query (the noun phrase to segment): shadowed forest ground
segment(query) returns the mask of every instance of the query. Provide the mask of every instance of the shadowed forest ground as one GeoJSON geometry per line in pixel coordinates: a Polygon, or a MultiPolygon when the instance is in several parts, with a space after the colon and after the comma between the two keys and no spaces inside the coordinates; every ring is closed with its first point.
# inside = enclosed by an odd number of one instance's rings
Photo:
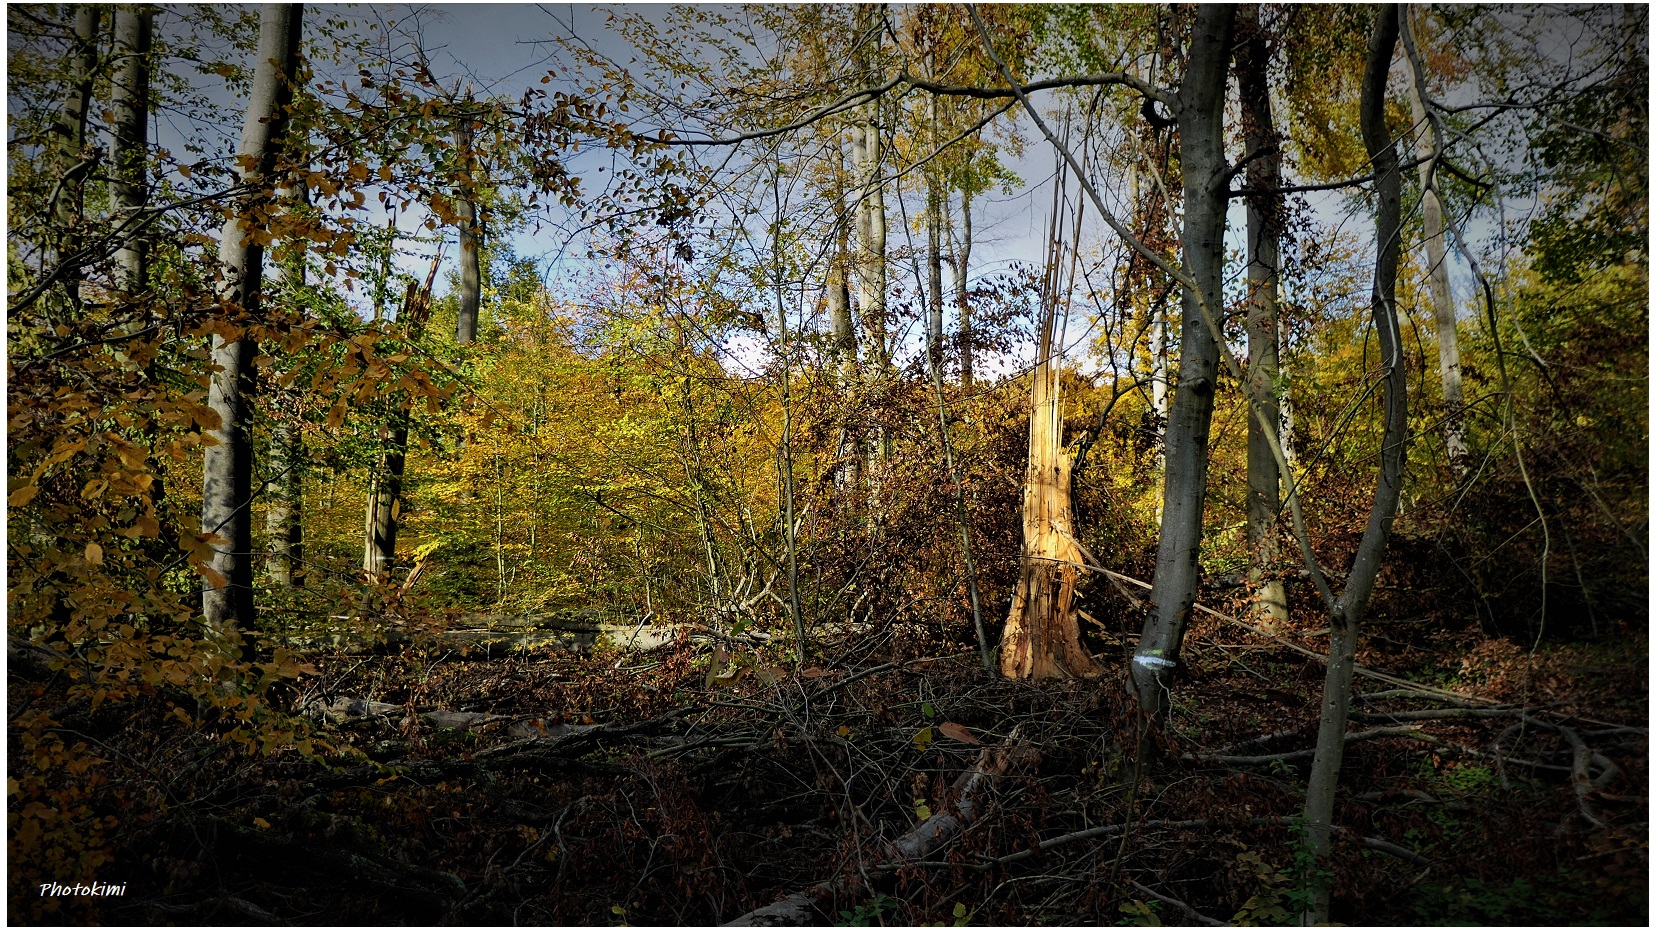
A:
{"type": "MultiPolygon", "coordinates": [[[[61,899],[49,921],[151,924],[396,923],[713,925],[819,884],[819,920],[847,925],[1293,923],[1302,887],[1296,829],[1323,675],[1312,625],[1296,622],[1285,641],[1201,612],[1190,635],[1172,722],[1135,784],[1133,716],[1122,681],[1030,685],[984,676],[972,651],[900,625],[853,640],[798,672],[770,666],[777,649],[730,643],[725,677],[709,676],[710,643],[686,639],[644,654],[514,651],[493,658],[426,639],[377,652],[322,654],[287,709],[353,696],[395,705],[397,711],[322,728],[333,753],[252,757],[161,715],[166,704],[129,702],[67,713],[64,726],[99,749],[113,777],[83,798],[108,824],[109,863],[98,875],[127,881],[123,899],[61,899]],[[895,860],[886,845],[956,803],[958,778],[992,753],[1001,772],[975,802],[971,825],[934,852],[895,860]],[[492,714],[464,728],[444,728],[411,714],[433,710],[492,714]]],[[[1384,599],[1358,662],[1418,685],[1360,677],[1348,751],[1338,805],[1334,919],[1345,924],[1645,924],[1647,916],[1647,640],[1628,631],[1534,650],[1437,617],[1391,618],[1384,599]]],[[[11,706],[56,704],[61,695],[13,675],[11,706]]],[[[1133,643],[1098,627],[1090,643],[1106,659],[1133,643]]],[[[42,904],[13,887],[13,918],[42,904]]],[[[1133,613],[1121,599],[1100,614],[1127,624],[1133,613]]]]}

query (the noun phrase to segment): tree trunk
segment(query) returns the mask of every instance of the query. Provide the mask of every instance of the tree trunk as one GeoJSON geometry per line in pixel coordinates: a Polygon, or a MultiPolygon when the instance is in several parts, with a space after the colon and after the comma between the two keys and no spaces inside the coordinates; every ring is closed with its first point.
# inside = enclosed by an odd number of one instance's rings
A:
{"type": "MultiPolygon", "coordinates": [[[[1246,176],[1248,187],[1258,192],[1247,199],[1248,317],[1249,368],[1246,389],[1254,406],[1274,427],[1280,423],[1278,400],[1279,267],[1284,205],[1282,194],[1274,193],[1280,186],[1280,140],[1273,123],[1268,86],[1270,53],[1256,5],[1240,9],[1240,27],[1245,34],[1237,62],[1245,155],[1251,159],[1246,176]]],[[[1246,525],[1251,554],[1249,579],[1259,611],[1264,615],[1269,631],[1289,618],[1283,580],[1274,578],[1278,559],[1277,519],[1280,512],[1280,478],[1270,439],[1259,420],[1248,418],[1247,453],[1248,491],[1246,525]]]]}
{"type": "Polygon", "coordinates": [[[878,128],[875,122],[873,102],[853,132],[853,156],[862,184],[857,209],[858,255],[858,303],[865,334],[865,359],[869,376],[877,381],[885,377],[890,365],[886,328],[886,297],[887,275],[886,262],[887,230],[878,128]]]}
{"type": "Polygon", "coordinates": [[[407,446],[407,415],[399,411],[392,414],[382,426],[380,441],[382,449],[372,478],[365,515],[365,543],[363,569],[372,582],[391,568],[395,558],[402,485],[407,446]]]}
{"type": "Polygon", "coordinates": [[[1000,667],[1003,676],[1016,679],[1093,677],[1103,672],[1081,643],[1075,599],[1084,557],[1076,540],[1071,504],[1071,454],[1063,443],[1062,397],[1056,343],[1055,324],[1060,300],[1056,267],[1059,259],[1057,247],[1050,256],[1050,286],[1046,291],[1033,380],[1028,463],[1022,506],[1024,542],[1020,577],[1001,640],[1000,667]]]}
{"type": "Polygon", "coordinates": [[[958,317],[958,332],[957,336],[961,386],[971,389],[974,379],[972,312],[968,291],[968,276],[969,260],[972,247],[972,192],[964,187],[962,191],[962,238],[954,254],[953,271],[958,317]]]}
{"type": "Polygon", "coordinates": [[[110,187],[111,220],[118,229],[126,225],[115,254],[117,290],[130,298],[147,290],[148,240],[130,223],[147,204],[147,134],[149,111],[149,78],[154,8],[139,6],[119,6],[115,11],[114,51],[119,63],[111,88],[112,134],[112,179],[110,187]]]}
{"type": "MultiPolygon", "coordinates": [[[[927,356],[929,377],[936,376],[941,370],[943,363],[943,295],[941,241],[942,215],[942,182],[937,172],[929,166],[926,176],[927,269],[928,273],[927,340],[927,356]]],[[[938,135],[937,96],[928,96],[929,134],[935,149],[939,144],[938,135]]]]}
{"type": "MultiPolygon", "coordinates": [[[[464,115],[455,122],[453,136],[459,164],[455,186],[459,233],[459,284],[456,340],[458,344],[470,344],[476,340],[481,294],[480,246],[481,240],[481,226],[474,179],[473,134],[470,119],[464,115]]],[[[470,91],[465,103],[471,104],[470,91]]]]}
{"type": "Polygon", "coordinates": [[[64,106],[53,128],[56,138],[61,190],[53,206],[54,220],[58,237],[58,258],[60,263],[71,263],[76,267],[62,275],[71,308],[79,308],[80,264],[74,257],[82,247],[81,229],[84,217],[84,184],[96,161],[96,155],[87,146],[87,124],[98,60],[98,36],[101,14],[98,5],[82,4],[74,8],[74,69],[64,106]]]}
{"type": "Polygon", "coordinates": [[[1198,559],[1219,348],[1205,319],[1205,309],[1220,319],[1228,167],[1223,152],[1222,114],[1234,8],[1220,5],[1200,6],[1194,22],[1187,70],[1177,96],[1176,115],[1179,128],[1185,214],[1182,238],[1183,265],[1198,289],[1183,288],[1180,368],[1166,432],[1164,504],[1151,604],[1130,672],[1142,713],[1156,720],[1166,715],[1169,675],[1177,662],[1187,619],[1196,596],[1198,559]]]}
{"type": "Polygon", "coordinates": [[[303,444],[296,427],[284,422],[278,422],[272,426],[267,467],[271,477],[271,500],[266,512],[266,530],[268,542],[266,569],[271,585],[278,587],[292,587],[302,560],[302,479],[300,470],[304,455],[303,444]]]}
{"type": "Polygon", "coordinates": [[[849,415],[859,384],[858,354],[847,275],[851,263],[844,206],[837,181],[836,200],[837,206],[834,250],[830,259],[826,280],[826,301],[831,333],[831,349],[842,413],[838,430],[834,476],[837,489],[843,492],[858,488],[863,460],[856,430],[849,415]]]}
{"type": "MultiPolygon", "coordinates": [[[[203,532],[216,535],[213,560],[203,590],[203,609],[209,633],[224,639],[235,625],[250,626],[254,619],[250,509],[252,466],[251,430],[254,341],[245,336],[230,340],[216,334],[212,341],[213,373],[207,402],[219,418],[219,425],[209,432],[215,442],[204,451],[202,518],[203,532]]],[[[237,328],[257,316],[262,282],[263,247],[252,238],[252,202],[271,198],[268,175],[272,172],[280,146],[298,64],[302,6],[270,3],[263,8],[253,84],[238,152],[239,181],[253,188],[226,222],[220,235],[219,257],[222,279],[219,299],[224,313],[237,328]]]]}
{"type": "MultiPolygon", "coordinates": [[[[1421,161],[1418,170],[1422,191],[1422,214],[1429,275],[1429,295],[1435,312],[1440,378],[1446,413],[1444,429],[1448,458],[1459,474],[1466,468],[1467,448],[1463,436],[1463,392],[1455,306],[1451,290],[1449,270],[1446,259],[1444,206],[1433,183],[1438,155],[1427,114],[1425,76],[1410,67],[1407,87],[1413,121],[1416,125],[1415,151],[1421,161]]],[[[1410,29],[1407,16],[1401,28],[1410,29]]]]}
{"type": "MultiPolygon", "coordinates": [[[[1384,116],[1386,83],[1404,7],[1387,4],[1377,14],[1361,93],[1360,126],[1376,177],[1376,227],[1377,261],[1372,297],[1372,313],[1383,363],[1385,421],[1380,469],[1373,506],[1344,589],[1332,611],[1330,650],[1317,740],[1304,811],[1308,847],[1318,868],[1329,854],[1333,807],[1344,749],[1358,628],[1377,578],[1385,546],[1397,510],[1403,475],[1407,429],[1406,375],[1395,305],[1395,290],[1401,239],[1400,168],[1384,116]]],[[[1313,897],[1303,919],[1306,923],[1328,923],[1330,894],[1328,875],[1320,874],[1307,881],[1313,897]]]]}

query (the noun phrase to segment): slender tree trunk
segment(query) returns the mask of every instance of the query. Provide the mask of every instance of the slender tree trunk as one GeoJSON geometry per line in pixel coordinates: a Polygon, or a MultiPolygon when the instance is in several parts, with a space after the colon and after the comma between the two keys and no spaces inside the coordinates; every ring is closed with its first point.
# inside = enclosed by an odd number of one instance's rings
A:
{"type": "MultiPolygon", "coordinates": [[[[272,587],[291,587],[302,574],[304,446],[297,416],[289,420],[279,416],[273,422],[269,441],[265,491],[268,496],[265,521],[267,544],[266,571],[272,587]]],[[[304,287],[306,275],[305,257],[309,242],[300,238],[288,239],[275,267],[286,284],[295,289],[304,287]]],[[[279,200],[292,200],[298,205],[309,205],[308,188],[303,184],[295,184],[278,191],[279,200]]],[[[291,405],[299,405],[298,393],[285,392],[291,405]]]]}
{"type": "MultiPolygon", "coordinates": [[[[929,167],[926,176],[927,269],[928,275],[927,357],[930,375],[938,373],[943,364],[943,310],[944,306],[941,243],[942,217],[942,182],[937,172],[929,167]]],[[[937,96],[928,96],[929,133],[935,148],[938,144],[937,96]]]]}
{"type": "MultiPolygon", "coordinates": [[[[863,458],[856,429],[850,414],[859,384],[858,354],[847,274],[851,264],[845,213],[843,209],[836,212],[835,242],[826,279],[826,300],[831,332],[832,358],[836,373],[836,385],[842,409],[836,446],[835,485],[843,493],[859,486],[863,458]]],[[[836,198],[838,207],[844,207],[837,187],[836,198]]]]}
{"type": "MultiPolygon", "coordinates": [[[[469,117],[463,115],[456,120],[452,133],[459,164],[455,187],[457,212],[459,219],[459,286],[456,343],[471,344],[476,339],[481,298],[481,272],[480,267],[481,221],[474,178],[473,133],[469,117]]],[[[464,103],[471,104],[470,92],[464,103]]]]}
{"type": "MultiPolygon", "coordinates": [[[[402,491],[408,445],[409,415],[402,392],[394,392],[388,401],[391,410],[380,430],[381,451],[372,476],[365,517],[365,540],[363,570],[372,583],[389,571],[395,561],[397,536],[401,519],[402,491]]],[[[441,259],[441,251],[433,259],[423,286],[410,281],[397,314],[397,322],[403,326],[411,342],[419,340],[430,312],[431,294],[441,259]]],[[[371,604],[371,597],[365,593],[364,609],[371,604]]],[[[394,239],[388,243],[387,262],[394,244],[394,239]]]]}
{"type": "Polygon", "coordinates": [[[972,311],[968,290],[968,276],[969,262],[972,246],[972,192],[964,187],[962,191],[962,236],[957,248],[954,252],[953,271],[958,319],[957,343],[961,383],[964,388],[971,388],[974,380],[974,367],[972,311]]]}
{"type": "MultiPolygon", "coordinates": [[[[146,6],[119,6],[115,11],[114,50],[119,64],[111,88],[112,136],[112,181],[110,187],[111,220],[118,228],[128,223],[147,205],[147,135],[149,111],[149,79],[154,9],[146,6]]],[[[116,288],[130,297],[147,290],[149,241],[132,225],[119,238],[115,256],[117,273],[116,288]]]]}
{"type": "MultiPolygon", "coordinates": [[[[1451,290],[1445,243],[1445,210],[1433,181],[1438,154],[1426,110],[1425,76],[1409,68],[1408,94],[1413,120],[1417,127],[1415,145],[1422,196],[1423,227],[1429,274],[1429,294],[1435,313],[1440,378],[1446,413],[1444,429],[1448,458],[1459,473],[1466,468],[1467,448],[1464,440],[1462,411],[1464,402],[1455,306],[1451,290]]],[[[1407,15],[1401,28],[1410,29],[1407,15]]]]}
{"type": "MultiPolygon", "coordinates": [[[[252,467],[251,430],[254,340],[245,336],[230,340],[215,334],[210,355],[215,368],[207,402],[219,417],[220,425],[209,432],[215,443],[204,451],[202,518],[203,531],[217,536],[210,573],[203,589],[203,609],[209,633],[227,639],[235,625],[248,626],[254,621],[250,508],[252,467]]],[[[263,247],[252,237],[252,203],[271,198],[270,178],[280,148],[298,65],[302,6],[270,3],[263,8],[253,84],[237,158],[239,180],[254,190],[226,222],[220,236],[219,261],[222,276],[220,302],[233,327],[257,316],[262,282],[263,247]]]]}
{"type": "Polygon", "coordinates": [[[884,378],[890,366],[886,327],[887,247],[886,216],[882,178],[879,134],[872,110],[854,130],[854,159],[863,182],[858,205],[858,303],[865,334],[865,359],[869,375],[876,380],[884,378]]]}
{"type": "Polygon", "coordinates": [[[1185,267],[1198,289],[1183,289],[1180,367],[1166,433],[1164,506],[1150,607],[1131,671],[1141,711],[1156,721],[1166,715],[1170,675],[1177,661],[1188,617],[1196,596],[1198,560],[1219,349],[1205,319],[1205,310],[1220,318],[1228,166],[1223,151],[1222,115],[1234,11],[1230,6],[1207,5],[1199,7],[1193,27],[1187,70],[1177,96],[1176,115],[1179,127],[1185,215],[1181,244],[1185,267]]]}
{"type": "Polygon", "coordinates": [[[395,558],[401,503],[402,486],[407,446],[407,415],[396,410],[381,427],[380,436],[381,451],[371,483],[365,520],[365,541],[363,571],[369,575],[371,582],[390,570],[395,558]]]}
{"type": "Polygon", "coordinates": [[[74,71],[63,109],[54,125],[61,186],[53,207],[60,263],[72,263],[76,267],[62,275],[71,308],[80,307],[81,264],[73,258],[83,246],[81,232],[84,216],[84,183],[98,158],[87,144],[88,115],[98,63],[98,34],[101,17],[99,5],[81,4],[74,8],[74,71]]]}
{"type": "MultiPolygon", "coordinates": [[[[1247,199],[1248,307],[1247,325],[1249,356],[1247,391],[1253,403],[1275,427],[1281,422],[1278,403],[1279,261],[1283,221],[1283,196],[1273,192],[1280,187],[1280,140],[1273,123],[1268,87],[1269,48],[1260,22],[1259,5],[1240,8],[1240,27],[1244,33],[1237,64],[1245,153],[1251,160],[1246,175],[1248,186],[1258,192],[1247,199]]],[[[1257,606],[1266,618],[1269,629],[1289,619],[1283,580],[1276,579],[1278,556],[1277,520],[1280,510],[1280,479],[1271,441],[1258,419],[1248,418],[1247,451],[1248,494],[1246,524],[1251,553],[1249,578],[1257,606]]]]}
{"type": "MultiPolygon", "coordinates": [[[[1318,735],[1304,811],[1308,848],[1320,868],[1330,853],[1331,820],[1344,748],[1359,624],[1371,596],[1398,504],[1404,468],[1407,433],[1406,377],[1395,302],[1395,289],[1401,240],[1400,167],[1384,117],[1386,84],[1404,6],[1385,5],[1377,14],[1361,93],[1360,126],[1376,177],[1376,219],[1377,264],[1373,286],[1372,313],[1382,359],[1385,419],[1380,470],[1373,505],[1345,587],[1331,613],[1331,640],[1318,735]]],[[[1329,921],[1330,887],[1327,873],[1308,879],[1313,898],[1303,921],[1320,925],[1329,921]]]]}
{"type": "Polygon", "coordinates": [[[267,469],[271,476],[271,500],[266,512],[266,532],[268,541],[267,574],[273,587],[292,587],[302,560],[302,480],[301,467],[304,456],[303,444],[297,429],[289,423],[277,422],[271,429],[267,469]]]}

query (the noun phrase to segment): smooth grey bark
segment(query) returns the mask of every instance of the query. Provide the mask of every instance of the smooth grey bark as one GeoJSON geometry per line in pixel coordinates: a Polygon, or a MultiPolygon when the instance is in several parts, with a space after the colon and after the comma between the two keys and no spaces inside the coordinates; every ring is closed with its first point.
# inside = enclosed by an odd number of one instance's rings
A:
{"type": "MultiPolygon", "coordinates": [[[[97,161],[97,153],[87,149],[87,124],[98,60],[98,35],[101,18],[99,5],[81,4],[74,8],[73,71],[64,106],[52,128],[55,137],[60,178],[53,209],[54,222],[58,236],[59,263],[71,262],[81,248],[84,213],[84,187],[86,179],[97,161]]],[[[79,263],[62,276],[71,307],[79,307],[81,276],[79,263]]]]}
{"type": "MultiPolygon", "coordinates": [[[[150,64],[154,8],[143,6],[118,6],[115,12],[114,54],[119,66],[112,81],[111,96],[112,134],[110,204],[111,222],[118,228],[143,209],[149,200],[146,178],[150,64]]],[[[147,290],[149,240],[139,231],[128,226],[115,251],[117,290],[131,297],[147,290]]]]}
{"type": "MultiPolygon", "coordinates": [[[[926,206],[928,293],[927,322],[927,356],[930,374],[936,374],[943,365],[943,309],[944,305],[941,243],[942,223],[942,182],[936,169],[929,165],[926,175],[926,206]]],[[[928,101],[929,130],[935,149],[938,144],[937,96],[929,96],[928,101]]]]}
{"type": "Polygon", "coordinates": [[[880,163],[880,140],[872,114],[853,128],[853,157],[862,181],[856,212],[858,311],[863,323],[865,345],[864,354],[870,377],[878,379],[884,376],[890,364],[888,353],[886,327],[886,215],[880,163]]]}
{"type": "MultiPolygon", "coordinates": [[[[469,119],[463,115],[455,121],[452,134],[457,153],[458,167],[454,189],[459,232],[459,280],[456,343],[469,344],[476,340],[481,294],[480,247],[482,236],[474,175],[473,130],[469,119]]],[[[471,104],[470,92],[464,103],[471,104]]]]}
{"type": "MultiPolygon", "coordinates": [[[[1378,12],[1370,43],[1360,102],[1360,127],[1376,178],[1376,264],[1371,305],[1383,367],[1382,379],[1385,415],[1380,467],[1373,505],[1344,589],[1331,608],[1331,639],[1317,741],[1304,810],[1307,844],[1317,866],[1329,855],[1333,807],[1344,749],[1359,625],[1373,590],[1390,530],[1397,512],[1404,469],[1407,428],[1406,375],[1395,303],[1395,290],[1401,243],[1401,171],[1385,119],[1386,82],[1405,7],[1387,4],[1378,12]]],[[[1307,879],[1312,901],[1302,920],[1319,925],[1328,921],[1330,896],[1328,874],[1307,879]]]]}
{"type": "MultiPolygon", "coordinates": [[[[219,417],[219,425],[209,432],[215,443],[204,450],[202,517],[203,532],[216,535],[210,574],[203,587],[203,611],[208,632],[222,639],[231,636],[234,625],[250,626],[254,619],[251,526],[251,480],[253,472],[251,434],[254,340],[245,336],[230,340],[216,334],[212,340],[211,359],[216,371],[211,376],[208,404],[219,417]]],[[[263,249],[252,237],[251,206],[272,197],[269,177],[277,162],[298,65],[302,6],[295,4],[269,4],[263,7],[253,83],[236,160],[239,182],[249,188],[221,231],[218,257],[221,273],[219,304],[230,326],[237,327],[258,313],[262,281],[263,249]]]]}
{"type": "Polygon", "coordinates": [[[1180,365],[1166,431],[1164,504],[1150,605],[1130,673],[1142,713],[1155,720],[1167,715],[1170,673],[1177,662],[1181,642],[1196,593],[1198,559],[1219,348],[1204,315],[1205,308],[1221,309],[1228,166],[1225,158],[1222,119],[1234,13],[1231,6],[1200,5],[1192,30],[1187,69],[1173,103],[1179,130],[1185,216],[1182,237],[1183,265],[1190,284],[1183,285],[1180,365]]]}
{"type": "Polygon", "coordinates": [[[953,272],[958,320],[957,345],[961,386],[971,388],[974,381],[972,310],[968,292],[968,268],[973,242],[972,219],[972,191],[965,187],[961,191],[962,199],[961,204],[962,236],[953,253],[953,272]]]}
{"type": "MultiPolygon", "coordinates": [[[[1256,4],[1240,9],[1241,42],[1237,59],[1237,68],[1245,157],[1251,159],[1246,170],[1247,185],[1255,193],[1246,200],[1248,288],[1247,334],[1249,350],[1248,378],[1245,389],[1254,405],[1272,425],[1280,424],[1277,386],[1279,378],[1279,287],[1280,245],[1284,224],[1284,201],[1281,193],[1280,140],[1272,118],[1268,80],[1270,52],[1256,4]]],[[[1251,553],[1249,578],[1256,604],[1271,626],[1289,619],[1284,581],[1274,578],[1279,553],[1276,526],[1280,511],[1280,476],[1269,436],[1257,417],[1248,419],[1246,531],[1251,553]]]]}
{"type": "MultiPolygon", "coordinates": [[[[835,193],[837,207],[833,250],[826,277],[826,302],[831,334],[831,351],[838,394],[841,400],[841,413],[836,446],[834,477],[836,488],[843,492],[857,488],[861,478],[862,460],[858,435],[849,416],[859,384],[858,352],[848,279],[851,262],[847,225],[842,194],[837,180],[835,193]]],[[[836,160],[843,158],[837,151],[836,160]]],[[[841,174],[837,165],[837,179],[841,174]]]]}
{"type": "MultiPolygon", "coordinates": [[[[1466,468],[1467,448],[1463,435],[1463,411],[1464,402],[1455,306],[1451,289],[1445,242],[1445,210],[1434,179],[1440,154],[1427,116],[1425,77],[1416,67],[1407,68],[1409,101],[1416,130],[1415,145],[1422,196],[1423,229],[1429,276],[1429,296],[1435,313],[1440,379],[1446,413],[1443,427],[1448,457],[1453,467],[1460,472],[1466,468]]],[[[1404,15],[1400,27],[1407,32],[1410,28],[1408,15],[1404,15]]]]}

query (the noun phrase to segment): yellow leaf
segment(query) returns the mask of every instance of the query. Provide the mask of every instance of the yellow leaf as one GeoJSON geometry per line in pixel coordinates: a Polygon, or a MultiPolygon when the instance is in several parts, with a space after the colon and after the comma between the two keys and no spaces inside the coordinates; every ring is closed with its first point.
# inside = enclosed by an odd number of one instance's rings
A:
{"type": "Polygon", "coordinates": [[[8,505],[15,507],[19,507],[27,504],[38,493],[39,488],[32,484],[13,491],[8,497],[8,505]]]}

